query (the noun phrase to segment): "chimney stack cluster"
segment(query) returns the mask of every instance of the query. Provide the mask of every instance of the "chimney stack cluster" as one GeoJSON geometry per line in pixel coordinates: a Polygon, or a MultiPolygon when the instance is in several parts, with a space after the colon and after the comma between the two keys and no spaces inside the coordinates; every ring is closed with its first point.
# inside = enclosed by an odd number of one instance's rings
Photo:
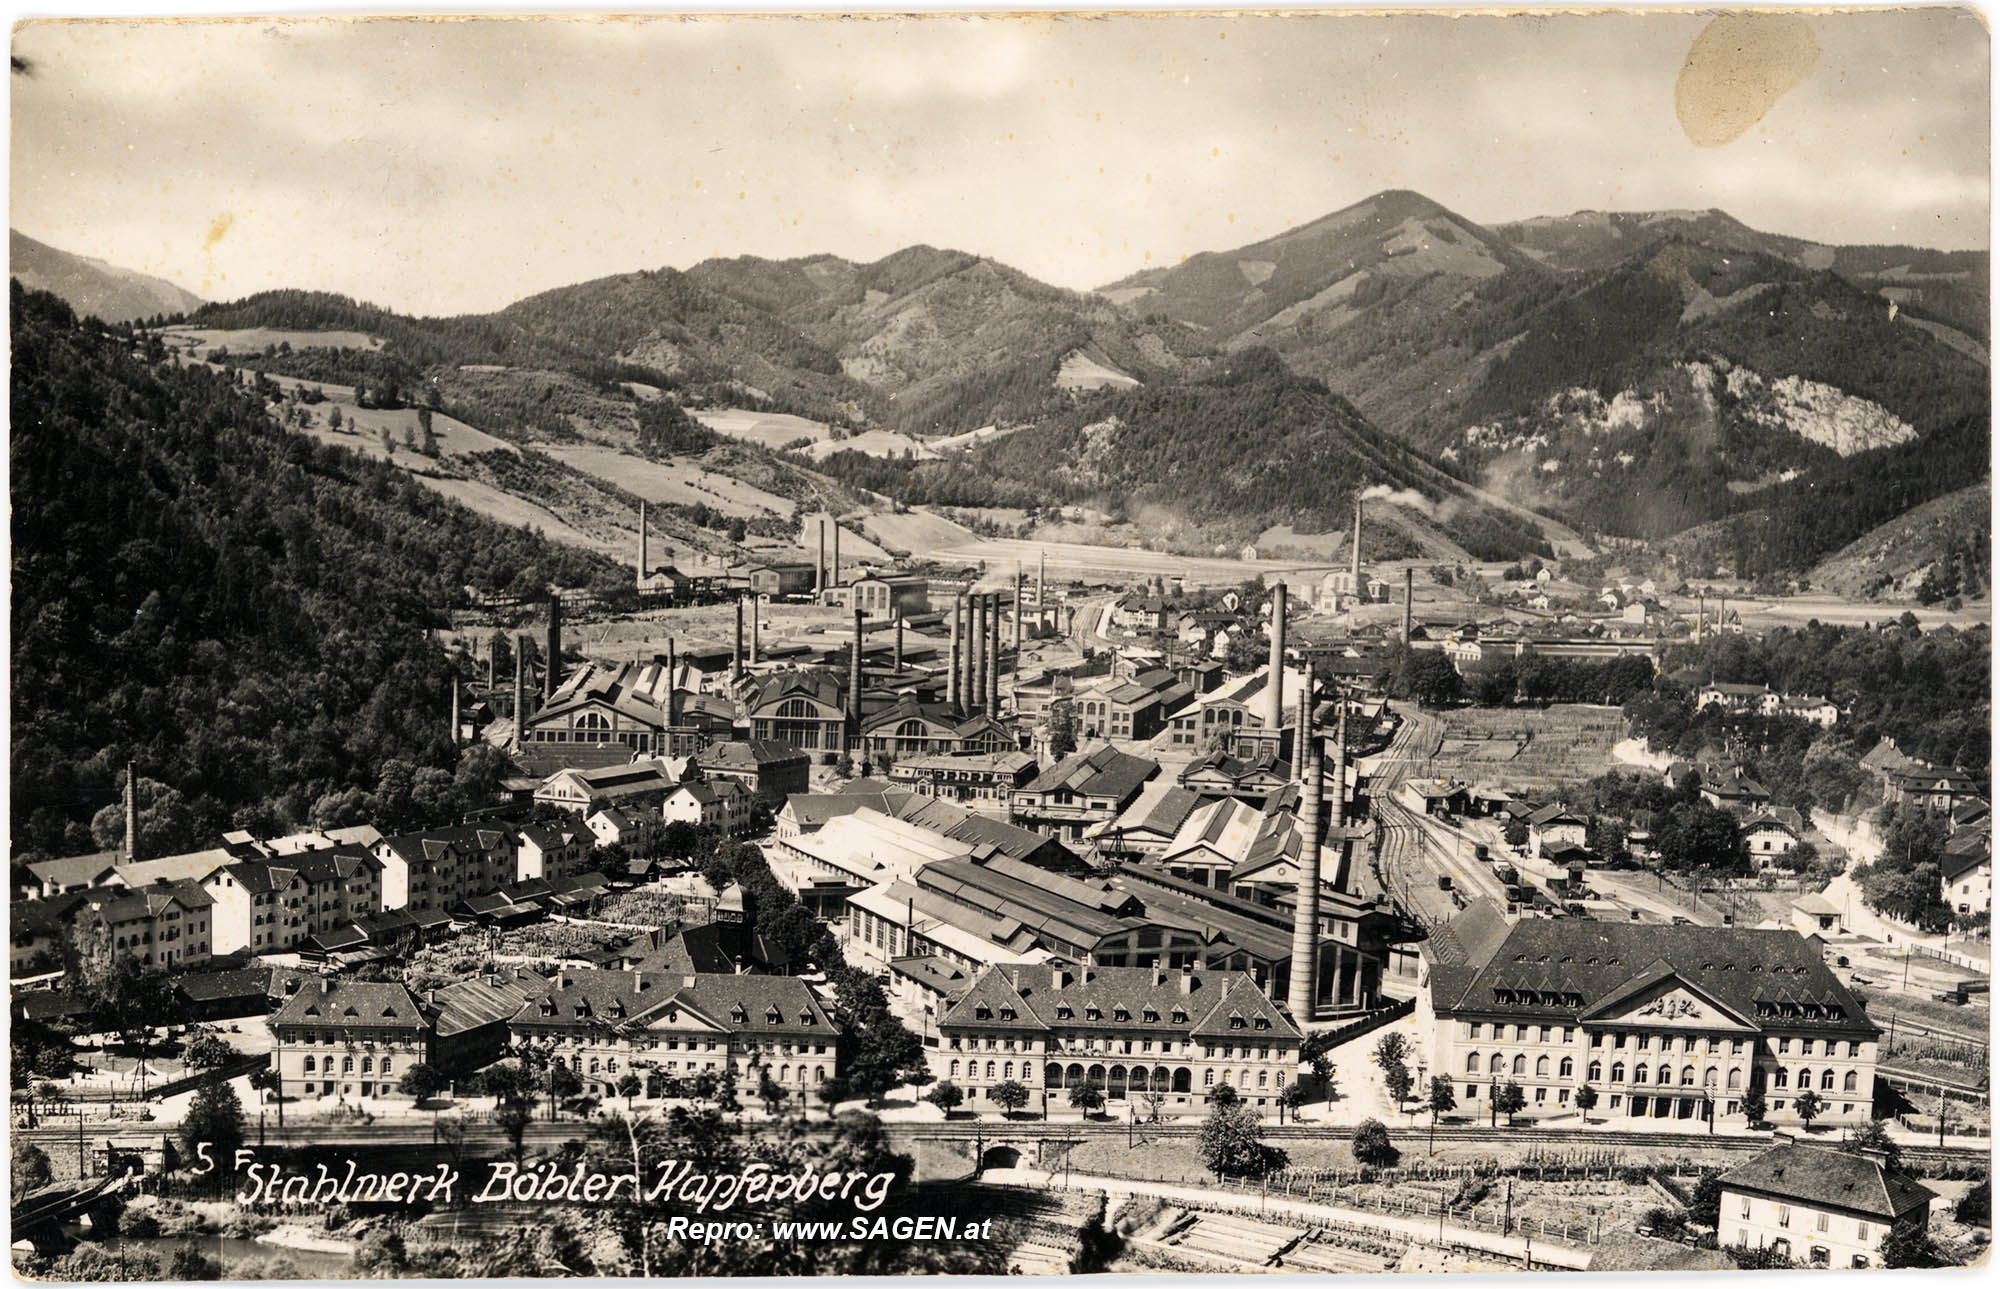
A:
{"type": "Polygon", "coordinates": [[[952,605],[951,614],[947,683],[947,704],[955,711],[960,709],[962,704],[961,685],[963,640],[962,621],[965,606],[963,596],[955,594],[952,605]]]}
{"type": "Polygon", "coordinates": [[[525,730],[527,716],[525,678],[525,638],[517,633],[512,640],[515,666],[513,711],[515,730],[515,742],[517,750],[524,748],[526,743],[525,730]]]}

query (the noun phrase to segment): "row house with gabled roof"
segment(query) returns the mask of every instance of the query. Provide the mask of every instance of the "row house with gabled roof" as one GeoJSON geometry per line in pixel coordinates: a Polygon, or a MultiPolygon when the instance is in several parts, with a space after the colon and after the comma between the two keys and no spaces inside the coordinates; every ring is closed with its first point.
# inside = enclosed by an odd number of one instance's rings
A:
{"type": "Polygon", "coordinates": [[[1879,1031],[1856,996],[1828,969],[1817,946],[1795,931],[1540,919],[1508,924],[1488,902],[1481,900],[1435,933],[1423,946],[1418,1014],[1428,1075],[1447,1075],[1460,1085],[1460,1105],[1476,1107],[1509,1081],[1523,1087],[1530,1114],[1568,1112],[1580,1087],[1591,1086],[1610,1127],[1644,1129],[1662,1119],[1744,1123],[1744,1094],[1758,1088],[1772,1122],[1800,1122],[1795,1103],[1809,1088],[1822,1105],[1813,1122],[1850,1125],[1870,1118],[1879,1031]]]}
{"type": "Polygon", "coordinates": [[[253,954],[287,951],[308,938],[383,911],[383,862],[361,847],[344,845],[295,853],[280,860],[245,862],[218,868],[202,884],[214,902],[213,933],[216,954],[248,949],[253,954]]]}
{"type": "Polygon", "coordinates": [[[1253,1108],[1271,1108],[1297,1072],[1302,1035],[1278,1004],[1260,990],[1249,973],[1195,968],[1070,966],[1046,963],[989,965],[938,1020],[939,1043],[925,1052],[931,1074],[963,1088],[971,1107],[992,1108],[992,1088],[1011,1080],[1059,1106],[1066,1106],[1069,1088],[1094,1083],[1112,1105],[1157,1095],[1165,1112],[1200,1112],[1217,1086],[1230,1085],[1253,1108]]]}
{"type": "Polygon", "coordinates": [[[522,1006],[508,1025],[515,1045],[538,1047],[576,1074],[588,1092],[609,1098],[626,1073],[638,1075],[648,1096],[659,1096],[665,1081],[734,1073],[742,1099],[752,1099],[766,1074],[789,1093],[807,1101],[837,1072],[838,1026],[804,981],[790,976],[742,974],[673,974],[659,971],[582,969],[559,973],[546,993],[522,1006]]]}

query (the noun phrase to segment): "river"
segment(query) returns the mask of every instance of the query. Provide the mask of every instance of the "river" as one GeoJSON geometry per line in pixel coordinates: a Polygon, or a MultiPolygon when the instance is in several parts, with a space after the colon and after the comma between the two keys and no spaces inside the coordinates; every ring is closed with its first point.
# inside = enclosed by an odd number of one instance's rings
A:
{"type": "MultiPolygon", "coordinates": [[[[195,1238],[202,1255],[222,1261],[224,1280],[241,1278],[237,1268],[249,1261],[269,1262],[283,1257],[298,1267],[303,1279],[323,1280],[352,1279],[355,1273],[351,1255],[301,1250],[260,1243],[252,1239],[202,1235],[195,1238]]],[[[141,1237],[116,1236],[96,1242],[106,1253],[131,1257],[149,1255],[158,1259],[164,1275],[176,1253],[187,1245],[189,1237],[141,1237]]]]}

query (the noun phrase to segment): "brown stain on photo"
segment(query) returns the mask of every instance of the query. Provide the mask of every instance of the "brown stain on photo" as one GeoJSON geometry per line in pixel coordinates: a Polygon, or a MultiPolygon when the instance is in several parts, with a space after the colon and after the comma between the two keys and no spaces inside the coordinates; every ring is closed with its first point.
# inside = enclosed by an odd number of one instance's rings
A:
{"type": "Polygon", "coordinates": [[[1815,68],[1820,52],[1806,19],[1793,14],[1747,13],[1718,16],[1697,36],[1685,60],[1676,85],[1675,103],[1677,116],[1688,137],[1700,147],[1718,147],[1735,140],[1757,123],[1787,92],[1802,82],[1815,68]]]}
{"type": "Polygon", "coordinates": [[[211,252],[214,247],[230,230],[234,222],[234,216],[226,212],[216,216],[211,222],[202,244],[204,252],[211,252]]]}

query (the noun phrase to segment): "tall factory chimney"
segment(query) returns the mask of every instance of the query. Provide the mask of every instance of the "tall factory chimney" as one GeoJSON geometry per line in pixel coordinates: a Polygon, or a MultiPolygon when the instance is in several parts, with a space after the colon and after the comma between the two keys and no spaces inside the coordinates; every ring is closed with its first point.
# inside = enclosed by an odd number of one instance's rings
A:
{"type": "Polygon", "coordinates": [[[1404,571],[1404,591],[1401,630],[1401,641],[1406,644],[1411,640],[1413,609],[1413,567],[1406,567],[1404,571]]]}
{"type": "Polygon", "coordinates": [[[489,637],[488,644],[486,687],[490,697],[496,683],[496,676],[495,671],[497,663],[496,652],[489,637]]]}
{"type": "Polygon", "coordinates": [[[753,593],[749,598],[750,616],[750,632],[749,663],[753,668],[760,663],[761,647],[761,610],[759,597],[753,593]]]}
{"type": "Polygon", "coordinates": [[[1719,637],[1724,629],[1725,625],[1727,598],[1726,594],[1721,594],[1718,600],[1718,611],[1714,623],[1715,632],[1719,637]]]}
{"type": "Polygon", "coordinates": [[[1698,592],[1697,599],[1697,612],[1694,624],[1693,639],[1695,643],[1700,643],[1702,639],[1705,611],[1705,592],[1698,592]]]}
{"type": "Polygon", "coordinates": [[[948,660],[947,689],[947,704],[956,711],[961,706],[961,670],[963,597],[955,594],[951,612],[950,641],[948,660]]]}
{"type": "Polygon", "coordinates": [[[842,585],[840,552],[841,530],[837,518],[832,518],[831,576],[833,585],[837,587],[842,585]]]}
{"type": "MultiPolygon", "coordinates": [[[[677,652],[675,642],[671,636],[668,641],[667,670],[666,680],[667,694],[666,710],[670,730],[677,728],[681,722],[680,698],[676,679],[677,673],[677,652]]],[[[672,752],[671,746],[665,750],[672,752]]]]}
{"type": "Polygon", "coordinates": [[[984,596],[973,594],[968,597],[968,609],[972,629],[968,660],[968,680],[970,691],[968,706],[971,710],[984,711],[986,706],[983,691],[984,672],[985,626],[984,596]]]}
{"type": "Polygon", "coordinates": [[[460,741],[461,718],[460,695],[460,678],[454,665],[448,682],[450,686],[450,739],[452,746],[457,747],[460,741]]]}
{"type": "Polygon", "coordinates": [[[1343,827],[1346,821],[1346,803],[1347,724],[1348,716],[1344,692],[1335,686],[1335,699],[1338,709],[1332,779],[1333,783],[1330,818],[1332,826],[1343,827]]]}
{"type": "Polygon", "coordinates": [[[990,645],[987,655],[988,674],[984,688],[987,702],[987,709],[990,714],[998,716],[1001,705],[1000,682],[1000,662],[1002,650],[1001,596],[998,592],[990,594],[990,645]]]}
{"type": "Polygon", "coordinates": [[[1361,554],[1363,503],[1357,498],[1354,511],[1354,529],[1350,555],[1350,565],[1352,592],[1357,598],[1362,594],[1361,577],[1361,554]]]}
{"type": "Polygon", "coordinates": [[[1018,675],[1023,638],[1024,600],[1023,596],[1024,584],[1024,571],[1017,565],[1014,590],[1013,615],[1013,625],[1014,671],[1018,675]]]}
{"type": "Polygon", "coordinates": [[[1287,589],[1285,582],[1279,581],[1274,585],[1271,606],[1270,642],[1267,683],[1263,699],[1263,722],[1265,729],[1274,735],[1283,727],[1283,678],[1286,642],[1286,623],[1287,589]]]}
{"type": "Polygon", "coordinates": [[[744,619],[743,608],[743,596],[739,594],[735,606],[735,628],[731,662],[731,681],[740,680],[743,674],[744,619]]]}
{"type": "Polygon", "coordinates": [[[894,670],[899,683],[904,665],[904,619],[899,609],[895,616],[894,670]]]}
{"type": "Polygon", "coordinates": [[[826,526],[825,515],[820,515],[816,521],[817,542],[815,571],[815,591],[823,593],[829,585],[826,575],[826,526]]]}
{"type": "Polygon", "coordinates": [[[638,512],[639,532],[639,551],[637,573],[637,579],[642,585],[648,573],[649,558],[647,502],[640,500],[638,512]]]}
{"type": "Polygon", "coordinates": [[[140,858],[137,851],[138,833],[138,807],[136,783],[136,762],[128,760],[124,796],[125,818],[125,834],[124,849],[126,860],[135,862],[140,858]]]}
{"type": "Polygon", "coordinates": [[[1046,604],[1045,592],[1046,588],[1046,551],[1043,547],[1038,553],[1038,565],[1036,606],[1038,610],[1044,608],[1046,604]]]}
{"type": "Polygon", "coordinates": [[[515,666],[513,715],[515,731],[516,750],[525,747],[526,698],[525,677],[525,639],[517,634],[512,640],[515,666]]]}
{"type": "Polygon", "coordinates": [[[852,735],[858,740],[862,713],[861,702],[862,686],[863,612],[857,600],[853,615],[854,640],[851,656],[847,706],[852,735]]]}
{"type": "Polygon", "coordinates": [[[562,647],[561,604],[559,596],[552,591],[549,597],[549,613],[544,681],[544,699],[552,698],[560,682],[562,647]]]}
{"type": "Polygon", "coordinates": [[[1319,820],[1323,790],[1321,756],[1312,727],[1312,699],[1309,682],[1300,700],[1296,760],[1303,785],[1300,827],[1299,876],[1287,1001],[1294,1022],[1302,1026],[1312,1018],[1317,988],[1317,947],[1319,938],[1320,862],[1319,820]]]}

